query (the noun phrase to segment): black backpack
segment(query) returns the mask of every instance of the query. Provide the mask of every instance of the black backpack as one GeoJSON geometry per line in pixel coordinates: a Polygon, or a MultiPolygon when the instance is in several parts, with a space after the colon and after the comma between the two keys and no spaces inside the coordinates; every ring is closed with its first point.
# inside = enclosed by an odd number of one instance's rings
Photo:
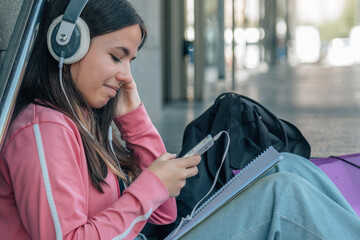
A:
{"type": "MultiPolygon", "coordinates": [[[[262,152],[270,146],[273,146],[278,152],[290,152],[304,157],[310,159],[310,145],[299,130],[292,124],[277,117],[266,108],[254,100],[242,95],[234,93],[224,93],[217,97],[213,105],[207,109],[204,113],[186,126],[183,138],[182,149],[178,156],[181,156],[185,154],[200,141],[209,134],[214,136],[221,131],[226,130],[229,134],[231,139],[228,153],[219,175],[215,188],[209,197],[224,185],[229,179],[233,177],[233,170],[241,169],[262,152]]],[[[158,229],[157,235],[165,236],[180,223],[181,217],[185,217],[190,214],[193,208],[206,194],[210,189],[212,185],[217,171],[220,165],[226,146],[227,140],[224,133],[207,152],[202,155],[202,160],[198,166],[199,172],[196,176],[188,179],[186,185],[181,191],[180,195],[177,197],[178,217],[175,223],[158,229]]]]}

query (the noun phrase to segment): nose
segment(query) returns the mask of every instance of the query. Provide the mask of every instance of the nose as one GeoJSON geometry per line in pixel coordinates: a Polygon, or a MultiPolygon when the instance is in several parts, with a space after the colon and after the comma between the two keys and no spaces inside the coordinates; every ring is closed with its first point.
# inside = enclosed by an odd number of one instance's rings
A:
{"type": "Polygon", "coordinates": [[[121,63],[119,68],[118,69],[115,74],[115,79],[120,82],[123,83],[130,83],[132,81],[133,77],[132,77],[130,64],[126,62],[122,62],[124,63],[121,63]]]}

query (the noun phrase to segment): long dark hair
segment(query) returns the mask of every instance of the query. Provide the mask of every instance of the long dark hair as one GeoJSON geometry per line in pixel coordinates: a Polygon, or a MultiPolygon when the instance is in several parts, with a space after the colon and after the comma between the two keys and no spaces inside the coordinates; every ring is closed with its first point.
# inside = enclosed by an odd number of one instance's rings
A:
{"type": "MultiPolygon", "coordinates": [[[[115,157],[111,150],[110,144],[107,138],[116,107],[116,100],[112,99],[103,107],[99,109],[92,109],[85,101],[73,82],[70,72],[70,65],[64,65],[63,72],[64,87],[75,112],[80,121],[91,133],[95,137],[92,137],[83,129],[70,108],[63,93],[60,89],[58,62],[52,58],[47,48],[46,39],[46,33],[53,19],[64,13],[64,12],[70,0],[54,0],[46,2],[46,9],[40,27],[39,34],[26,70],[13,115],[13,120],[30,103],[40,104],[57,110],[71,118],[77,126],[81,136],[86,155],[89,174],[93,185],[101,192],[103,192],[102,185],[106,185],[105,178],[108,173],[108,168],[124,181],[133,181],[140,173],[139,161],[134,158],[129,150],[122,146],[117,137],[113,138],[113,146],[117,156],[115,157]]],[[[125,0],[89,0],[80,16],[87,24],[89,28],[91,38],[118,30],[131,25],[138,24],[141,30],[143,40],[139,48],[140,49],[144,43],[146,38],[146,28],[143,21],[129,2],[125,0]]],[[[113,131],[115,135],[117,131],[113,131]]]]}

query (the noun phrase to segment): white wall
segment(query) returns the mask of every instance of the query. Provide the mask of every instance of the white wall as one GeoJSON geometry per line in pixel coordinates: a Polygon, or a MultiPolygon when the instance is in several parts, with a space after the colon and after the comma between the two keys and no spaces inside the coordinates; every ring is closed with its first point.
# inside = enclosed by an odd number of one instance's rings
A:
{"type": "Polygon", "coordinates": [[[160,114],[162,107],[162,101],[163,97],[162,90],[162,54],[161,22],[161,0],[130,0],[130,1],[143,19],[148,30],[148,37],[144,47],[139,52],[135,61],[133,62],[132,69],[133,76],[136,82],[142,99],[151,118],[155,120],[160,114]]]}

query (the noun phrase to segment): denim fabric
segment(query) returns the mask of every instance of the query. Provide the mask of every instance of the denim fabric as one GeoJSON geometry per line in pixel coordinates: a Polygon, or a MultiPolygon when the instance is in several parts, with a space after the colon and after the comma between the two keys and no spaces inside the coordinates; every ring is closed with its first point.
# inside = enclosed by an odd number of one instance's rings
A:
{"type": "Polygon", "coordinates": [[[239,239],[248,239],[252,240],[269,239],[299,240],[314,239],[345,240],[360,239],[360,219],[332,182],[322,171],[309,161],[299,156],[283,152],[284,159],[280,162],[255,183],[232,200],[219,210],[185,235],[182,239],[217,239],[222,240],[239,239]]]}

